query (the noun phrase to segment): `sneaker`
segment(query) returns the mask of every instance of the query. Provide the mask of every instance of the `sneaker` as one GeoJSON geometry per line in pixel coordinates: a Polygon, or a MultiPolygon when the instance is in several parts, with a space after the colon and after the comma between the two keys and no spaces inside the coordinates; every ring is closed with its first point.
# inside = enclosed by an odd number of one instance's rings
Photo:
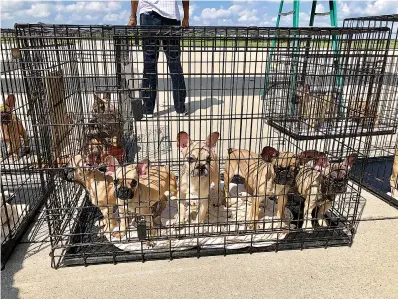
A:
{"type": "Polygon", "coordinates": [[[188,108],[187,110],[186,106],[184,106],[184,110],[180,112],[177,112],[177,115],[180,116],[184,116],[188,115],[188,108]]]}

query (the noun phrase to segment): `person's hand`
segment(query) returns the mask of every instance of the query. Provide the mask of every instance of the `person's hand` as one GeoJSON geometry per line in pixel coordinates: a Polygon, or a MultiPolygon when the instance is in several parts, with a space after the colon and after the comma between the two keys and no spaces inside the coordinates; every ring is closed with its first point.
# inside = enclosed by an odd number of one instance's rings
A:
{"type": "Polygon", "coordinates": [[[186,17],[184,17],[182,21],[182,27],[189,27],[189,19],[186,17]]]}
{"type": "Polygon", "coordinates": [[[137,21],[135,17],[130,17],[128,24],[128,26],[136,26],[137,25],[137,21]]]}

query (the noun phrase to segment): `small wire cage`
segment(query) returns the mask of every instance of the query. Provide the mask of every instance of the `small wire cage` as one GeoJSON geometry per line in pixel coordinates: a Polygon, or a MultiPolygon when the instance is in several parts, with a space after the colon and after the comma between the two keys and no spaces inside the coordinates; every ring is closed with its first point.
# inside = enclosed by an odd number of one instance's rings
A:
{"type": "Polygon", "coordinates": [[[278,36],[277,51],[272,49],[269,58],[269,70],[266,77],[265,88],[263,95],[264,101],[268,104],[267,111],[270,125],[289,133],[296,138],[306,139],[351,136],[361,136],[391,133],[396,123],[391,97],[380,100],[380,90],[386,65],[386,57],[390,39],[390,33],[387,28],[382,28],[366,27],[367,29],[350,31],[351,27],[344,29],[323,29],[316,34],[306,34],[303,29],[298,36],[290,35],[286,37],[278,36]]]}
{"type": "MultiPolygon", "coordinates": [[[[394,171],[393,165],[397,155],[397,130],[398,93],[398,14],[393,15],[373,16],[344,19],[344,27],[351,28],[358,28],[387,27],[391,29],[391,36],[390,41],[386,41],[381,45],[387,52],[387,58],[385,70],[383,77],[379,101],[380,105],[379,113],[379,117],[394,120],[392,131],[385,135],[374,135],[369,143],[364,145],[364,149],[366,149],[368,158],[358,163],[356,168],[351,173],[353,179],[358,182],[363,178],[362,184],[370,191],[394,207],[398,208],[398,194],[395,190],[397,189],[397,170],[394,171]]],[[[394,163],[398,166],[398,161],[394,163]]]]}
{"type": "Polygon", "coordinates": [[[37,163],[35,153],[35,142],[31,118],[31,114],[22,74],[21,66],[19,62],[20,57],[14,29],[1,29],[1,36],[1,151],[1,253],[2,268],[10,256],[18,241],[21,238],[45,200],[45,182],[48,177],[45,173],[37,172],[37,163]]]}
{"type": "Polygon", "coordinates": [[[51,177],[47,185],[51,191],[46,208],[52,247],[52,266],[85,264],[220,254],[315,247],[351,245],[364,203],[360,196],[361,186],[349,180],[348,176],[357,158],[365,157],[364,144],[370,142],[369,133],[357,129],[357,139],[353,137],[352,125],[339,126],[339,133],[330,134],[317,127],[317,134],[298,131],[290,125],[287,109],[289,91],[298,92],[300,81],[323,87],[322,92],[332,92],[338,79],[343,77],[340,93],[346,97],[355,95],[347,82],[354,82],[357,89],[377,90],[387,55],[376,45],[385,41],[390,32],[388,28],[308,28],[304,29],[280,28],[196,27],[185,29],[178,27],[145,27],[18,24],[16,28],[22,68],[35,121],[35,138],[40,144],[37,160],[39,169],[51,177]],[[291,54],[301,63],[296,80],[291,77],[292,69],[285,68],[273,73],[266,72],[271,55],[289,63],[293,61],[291,54]],[[305,51],[292,51],[291,43],[308,42],[309,60],[305,51]],[[327,54],[333,37],[337,37],[340,46],[339,54],[327,54]],[[266,88],[267,82],[275,84],[281,81],[287,88],[266,88]],[[333,73],[335,55],[344,67],[333,73]],[[315,189],[307,188],[312,179],[316,181],[315,189]],[[322,66],[328,73],[315,71],[322,66]],[[302,71],[304,59],[307,66],[302,71]]]}

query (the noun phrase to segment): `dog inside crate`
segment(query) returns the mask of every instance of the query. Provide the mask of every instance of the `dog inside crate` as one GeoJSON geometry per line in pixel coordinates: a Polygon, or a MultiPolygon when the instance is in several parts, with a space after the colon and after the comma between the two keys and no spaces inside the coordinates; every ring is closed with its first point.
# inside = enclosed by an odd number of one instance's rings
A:
{"type": "MultiPolygon", "coordinates": [[[[48,107],[37,112],[43,122],[36,134],[51,137],[43,151],[51,163],[42,164],[43,170],[56,177],[57,189],[76,184],[82,186],[86,198],[72,202],[64,192],[49,199],[48,212],[56,217],[49,224],[67,249],[74,247],[73,254],[86,247],[111,244],[124,252],[138,252],[142,250],[180,250],[200,247],[232,249],[269,246],[298,239],[331,242],[337,237],[351,239],[360,208],[360,188],[348,179],[358,157],[364,157],[363,149],[350,139],[353,134],[360,135],[375,134],[373,122],[363,124],[359,97],[376,89],[378,82],[378,63],[383,60],[382,51],[373,53],[379,60],[369,58],[367,54],[355,55],[348,51],[347,43],[357,52],[363,49],[352,38],[367,40],[362,30],[300,29],[259,29],[253,40],[249,28],[192,28],[182,32],[177,28],[170,29],[160,28],[151,33],[156,40],[179,39],[180,51],[179,57],[185,80],[187,115],[182,115],[175,111],[175,89],[184,88],[170,78],[169,56],[158,52],[156,97],[154,113],[148,117],[142,109],[152,88],[146,84],[145,51],[142,38],[149,34],[142,28],[68,27],[68,31],[57,32],[65,36],[68,46],[62,48],[63,54],[57,56],[54,48],[42,48],[41,62],[49,69],[60,68],[63,79],[55,89],[64,91],[60,99],[46,100],[48,107]],[[338,34],[341,47],[337,63],[335,51],[327,41],[338,34]],[[296,53],[292,48],[294,38],[311,49],[308,54],[300,44],[296,53]],[[278,42],[272,60],[268,49],[273,40],[280,38],[278,42]],[[73,112],[72,120],[48,115],[51,111],[58,116],[73,112]],[[128,56],[119,45],[129,44],[128,56]],[[271,61],[274,65],[266,76],[267,64],[271,61]],[[138,40],[133,45],[129,42],[133,37],[138,40]],[[86,54],[95,49],[95,57],[86,54]]],[[[35,65],[27,63],[27,74],[35,70],[35,65]]],[[[383,30],[369,29],[372,35],[383,34],[383,30]]],[[[27,36],[26,39],[40,40],[40,36],[27,36]]],[[[49,35],[47,43],[58,42],[49,35]]],[[[23,60],[26,49],[21,49],[23,60]]]]}

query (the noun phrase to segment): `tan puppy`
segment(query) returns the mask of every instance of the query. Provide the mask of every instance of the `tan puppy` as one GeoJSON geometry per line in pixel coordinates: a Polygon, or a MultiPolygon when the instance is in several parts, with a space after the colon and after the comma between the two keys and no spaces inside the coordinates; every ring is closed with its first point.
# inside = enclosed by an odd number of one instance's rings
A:
{"type": "Polygon", "coordinates": [[[317,129],[321,128],[324,124],[327,118],[333,120],[337,115],[337,111],[336,94],[332,92],[332,96],[327,95],[315,95],[310,93],[310,85],[306,84],[303,86],[299,85],[298,90],[298,94],[300,109],[300,116],[304,119],[308,121],[311,128],[317,129]]]}
{"type": "MultiPolygon", "coordinates": [[[[185,161],[181,173],[179,197],[183,200],[189,199],[191,195],[198,199],[199,199],[198,216],[197,221],[202,224],[208,211],[209,198],[211,183],[214,183],[216,194],[219,194],[219,176],[218,159],[215,151],[215,147],[219,138],[219,132],[212,132],[205,141],[192,143],[189,135],[185,132],[180,132],[177,136],[177,145],[183,155],[185,161]]],[[[181,222],[184,222],[185,211],[180,211],[181,222]]],[[[212,204],[215,205],[219,205],[218,201],[212,204]]]]}
{"type": "Polygon", "coordinates": [[[302,228],[312,228],[312,212],[322,200],[321,185],[323,181],[323,173],[328,165],[328,159],[324,153],[319,153],[314,159],[313,161],[308,161],[299,171],[296,177],[296,184],[297,192],[305,198],[304,217],[304,223],[302,228]]]}
{"type": "Polygon", "coordinates": [[[368,106],[366,100],[352,100],[349,102],[348,109],[348,117],[359,125],[366,126],[370,125],[370,124],[374,123],[374,126],[377,127],[379,122],[379,118],[378,111],[377,107],[372,103],[368,103],[368,106]]]}
{"type": "Polygon", "coordinates": [[[7,146],[7,154],[8,156],[16,154],[19,155],[19,151],[23,146],[29,146],[29,143],[26,131],[22,123],[13,113],[15,106],[16,99],[14,95],[11,94],[6,97],[5,104],[0,106],[1,114],[1,120],[2,136],[7,146]],[[22,137],[24,144],[20,141],[22,137]]]}
{"type": "Polygon", "coordinates": [[[75,155],[70,161],[66,170],[65,168],[65,176],[66,180],[78,183],[84,187],[87,191],[93,204],[99,207],[104,218],[102,221],[103,229],[100,230],[103,232],[112,232],[118,222],[113,217],[109,217],[109,210],[113,212],[113,206],[117,203],[115,195],[115,191],[113,179],[111,175],[114,173],[116,164],[118,166],[118,161],[114,158],[109,156],[105,159],[106,167],[105,173],[96,169],[90,168],[86,168],[87,166],[84,158],[80,155],[75,155]]]}
{"type": "MultiPolygon", "coordinates": [[[[225,166],[225,172],[224,176],[225,182],[225,192],[228,199],[229,183],[235,175],[242,177],[244,180],[244,185],[248,193],[252,195],[252,203],[250,213],[250,221],[259,221],[259,209],[261,201],[267,197],[275,195],[275,182],[274,184],[275,174],[274,169],[272,164],[263,160],[261,156],[246,150],[229,149],[229,154],[225,166]]],[[[259,226],[253,224],[249,225],[255,229],[259,226]]]]}
{"type": "MultiPolygon", "coordinates": [[[[121,218],[125,214],[123,206],[127,204],[127,211],[131,213],[149,218],[151,236],[154,236],[153,210],[155,205],[160,201],[163,210],[165,207],[167,199],[166,194],[177,195],[177,187],[175,175],[165,166],[149,167],[149,160],[146,159],[136,164],[120,167],[116,170],[109,167],[108,172],[115,177],[116,188],[115,188],[119,210],[119,215],[121,218]]],[[[126,221],[120,221],[120,232],[115,234],[115,236],[123,237],[126,232],[126,221]]]]}
{"type": "Polygon", "coordinates": [[[111,97],[110,93],[104,93],[102,97],[101,97],[94,93],[94,101],[92,111],[92,119],[90,119],[86,132],[89,139],[96,139],[104,145],[107,146],[111,145],[116,146],[118,145],[121,139],[122,133],[123,118],[115,106],[111,101],[111,97]]]}
{"type": "Polygon", "coordinates": [[[395,152],[395,156],[393,164],[392,174],[390,178],[391,193],[393,197],[398,198],[398,149],[396,149],[395,152]]]}
{"type": "Polygon", "coordinates": [[[329,163],[327,156],[324,153],[315,151],[305,151],[300,156],[300,160],[308,162],[299,170],[296,179],[296,186],[298,193],[302,195],[306,200],[304,210],[304,221],[303,228],[312,228],[312,213],[315,208],[318,208],[317,217],[319,226],[325,226],[324,215],[332,206],[338,193],[339,194],[346,192],[349,172],[358,155],[352,154],[346,158],[343,162],[329,163]]]}
{"type": "Polygon", "coordinates": [[[274,168],[275,174],[275,193],[278,198],[277,211],[277,215],[280,219],[284,219],[286,205],[288,198],[288,193],[295,183],[296,173],[297,175],[299,164],[299,160],[294,153],[290,152],[279,152],[275,149],[271,147],[264,147],[261,155],[265,162],[271,162],[274,168]]]}
{"type": "Polygon", "coordinates": [[[21,211],[18,211],[17,206],[12,204],[9,204],[5,202],[5,204],[1,206],[1,227],[2,225],[1,232],[1,242],[2,244],[5,239],[5,238],[9,236],[10,232],[11,231],[16,227],[18,220],[19,217],[22,216],[21,211]]]}

